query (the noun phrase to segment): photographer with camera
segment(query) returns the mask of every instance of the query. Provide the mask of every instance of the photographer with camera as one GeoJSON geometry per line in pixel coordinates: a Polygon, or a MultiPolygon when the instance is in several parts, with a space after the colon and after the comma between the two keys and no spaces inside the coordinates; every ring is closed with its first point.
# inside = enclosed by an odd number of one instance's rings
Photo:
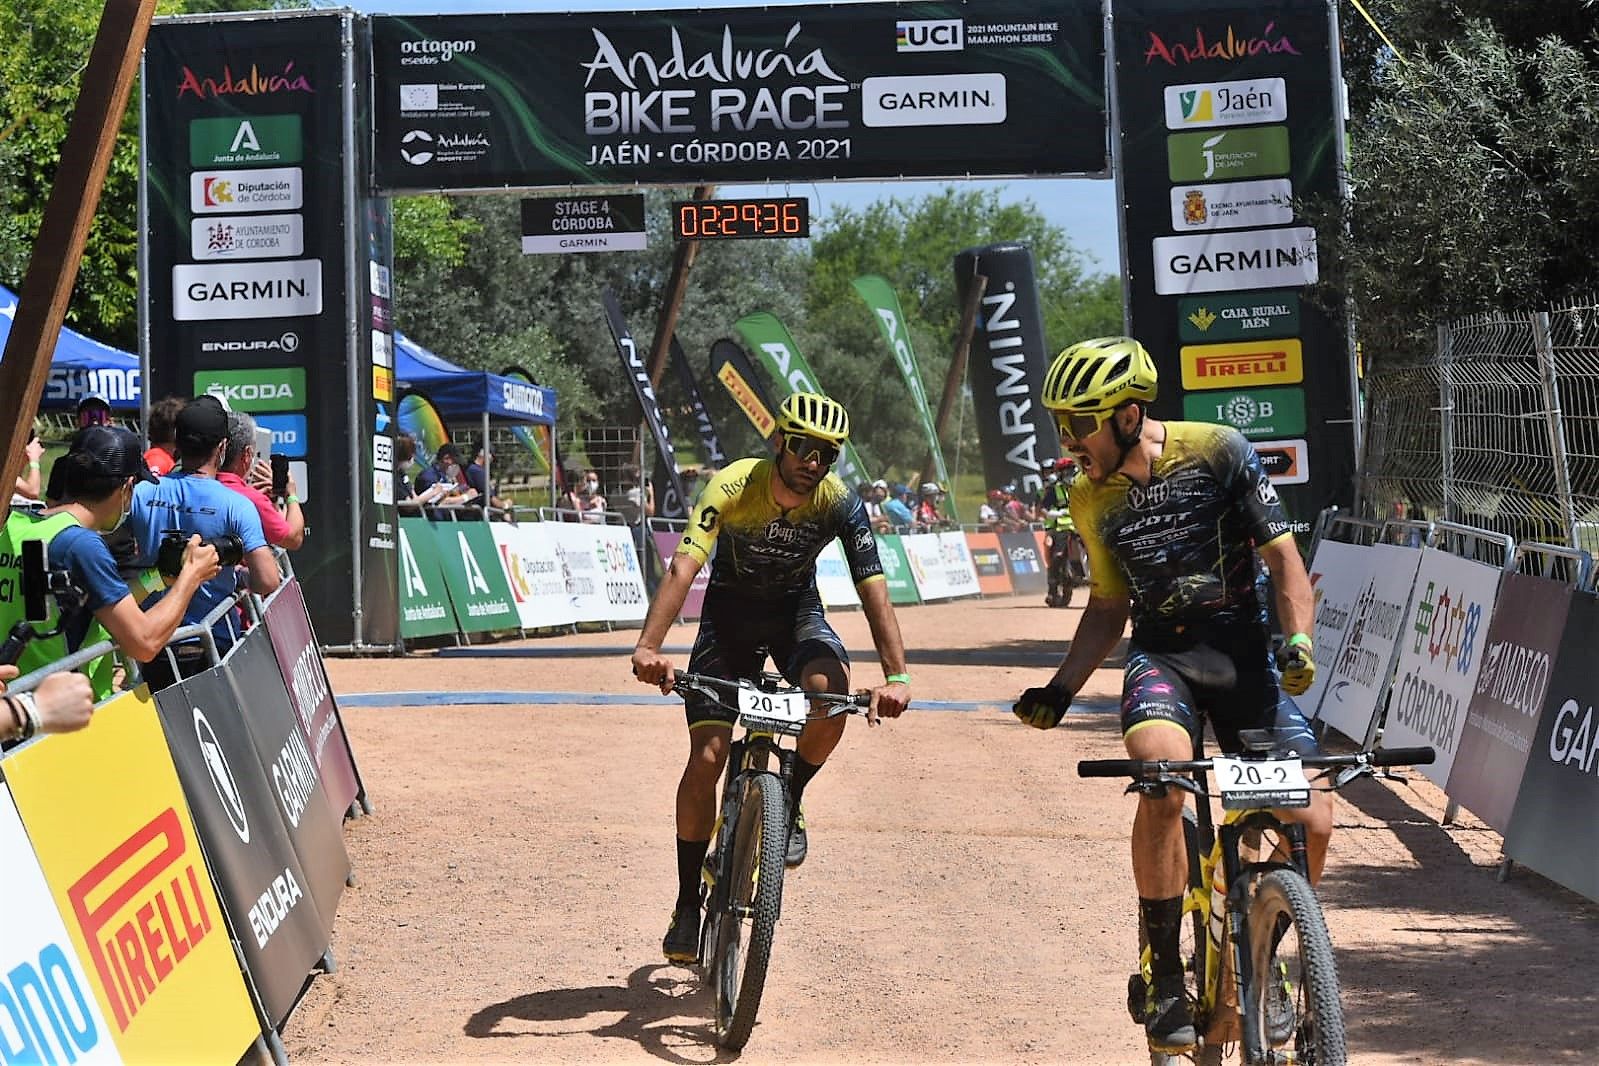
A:
{"type": "MultiPolygon", "coordinates": [[[[217,547],[223,572],[205,582],[188,603],[183,622],[197,623],[220,604],[233,598],[241,587],[236,566],[245,566],[250,590],[264,597],[279,587],[281,574],[263,533],[259,515],[250,501],[217,480],[228,442],[228,412],[215,396],[206,395],[190,400],[177,415],[176,427],[181,467],[155,482],[135,486],[130,523],[144,563],[153,563],[170,576],[192,534],[217,547]]],[[[201,645],[196,640],[175,646],[179,676],[191,676],[208,668],[201,645]]],[[[166,655],[160,655],[147,662],[143,672],[153,692],[177,680],[166,655]]],[[[211,627],[218,651],[224,653],[233,644],[238,628],[236,611],[225,615],[211,627]]]]}
{"type": "MultiPolygon", "coordinates": [[[[144,612],[123,579],[102,534],[116,529],[126,518],[135,483],[156,481],[142,460],[138,435],[120,427],[92,426],[79,430],[51,474],[51,506],[39,514],[13,513],[0,531],[0,633],[10,635],[27,622],[23,588],[23,542],[43,541],[49,570],[42,578],[55,597],[59,624],[51,634],[32,636],[40,630],[23,631],[27,638],[15,663],[26,674],[61,659],[82,647],[109,638],[135,659],[154,658],[185,617],[183,611],[204,581],[218,574],[217,551],[193,538],[179,548],[175,581],[163,601],[144,612]]],[[[108,654],[84,666],[97,700],[112,695],[113,660],[108,654]]]]}
{"type": "Polygon", "coordinates": [[[257,511],[266,541],[289,550],[296,550],[304,543],[305,521],[293,476],[286,471],[282,497],[287,504],[281,512],[267,493],[273,491],[273,466],[267,461],[258,458],[256,447],[257,427],[254,418],[242,412],[229,411],[227,448],[217,480],[250,501],[257,511]]]}

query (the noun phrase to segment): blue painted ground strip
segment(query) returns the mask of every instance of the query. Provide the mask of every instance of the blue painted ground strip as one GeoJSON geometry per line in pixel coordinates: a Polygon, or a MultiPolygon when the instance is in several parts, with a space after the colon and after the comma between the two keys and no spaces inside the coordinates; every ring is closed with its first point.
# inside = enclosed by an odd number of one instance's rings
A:
{"type": "MultiPolygon", "coordinates": [[[[490,691],[402,691],[337,694],[337,702],[344,707],[414,707],[437,706],[541,705],[654,706],[681,704],[681,697],[642,692],[637,695],[581,692],[490,691]]],[[[977,701],[914,699],[912,711],[923,710],[965,712],[984,710],[1009,710],[1011,700],[977,701]]],[[[1104,714],[1117,710],[1113,701],[1096,701],[1073,706],[1072,713],[1104,714]]]]}

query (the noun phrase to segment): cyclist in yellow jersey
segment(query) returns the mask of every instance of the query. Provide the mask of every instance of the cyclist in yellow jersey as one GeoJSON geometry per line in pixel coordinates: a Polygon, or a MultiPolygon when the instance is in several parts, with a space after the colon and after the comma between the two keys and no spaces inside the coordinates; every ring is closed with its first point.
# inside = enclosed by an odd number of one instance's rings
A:
{"type": "MultiPolygon", "coordinates": [[[[1240,729],[1275,728],[1278,739],[1302,755],[1316,752],[1315,740],[1291,697],[1309,689],[1315,670],[1311,646],[1312,596],[1308,575],[1274,489],[1250,443],[1229,426],[1150,419],[1146,410],[1156,397],[1156,369],[1146,350],[1133,338],[1113,337],[1082,342],[1060,353],[1045,379],[1043,403],[1053,411],[1062,441],[1082,472],[1069,491],[1070,510],[1090,560],[1090,599],[1063,662],[1047,685],[1025,691],[1013,709],[1027,724],[1051,729],[1120,637],[1130,614],[1133,623],[1124,676],[1120,723],[1130,758],[1182,760],[1193,756],[1196,709],[1204,708],[1223,751],[1240,750],[1240,729]],[[1267,619],[1264,562],[1287,643],[1274,662],[1267,619]]],[[[1141,793],[1132,830],[1132,861],[1142,920],[1154,960],[1145,1031],[1152,1049],[1167,1053],[1188,1050],[1197,1038],[1184,991],[1179,932],[1187,867],[1181,822],[1183,792],[1141,793]]],[[[1305,823],[1312,880],[1321,874],[1332,826],[1332,804],[1325,792],[1314,792],[1310,808],[1277,811],[1281,818],[1305,823]]]]}
{"type": "MultiPolygon", "coordinates": [[[[794,393],[782,403],[777,417],[782,443],[775,459],[745,458],[722,469],[704,488],[648,613],[631,660],[635,676],[669,691],[674,674],[673,662],[659,649],[699,570],[715,551],[699,631],[686,669],[730,680],[757,678],[769,656],[784,677],[810,691],[849,692],[848,654],[827,620],[815,584],[815,558],[834,538],[840,539],[887,681],[873,690],[869,721],[901,715],[911,698],[903,646],[870,526],[861,500],[829,471],[849,433],[848,415],[839,403],[819,394],[794,393]]],[[[716,787],[730,750],[734,714],[704,697],[686,697],[690,753],[677,789],[676,808],[679,893],[662,950],[670,961],[693,961],[698,948],[700,871],[714,827],[716,787]]],[[[786,865],[798,866],[809,847],[800,801],[804,790],[842,737],[846,718],[840,716],[809,722],[798,739],[790,789],[790,824],[786,865]]]]}

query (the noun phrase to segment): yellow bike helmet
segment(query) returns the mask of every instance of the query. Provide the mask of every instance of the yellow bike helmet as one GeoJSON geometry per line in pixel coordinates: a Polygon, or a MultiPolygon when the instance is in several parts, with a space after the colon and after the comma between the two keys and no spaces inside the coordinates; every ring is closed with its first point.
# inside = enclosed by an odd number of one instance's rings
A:
{"type": "Polygon", "coordinates": [[[816,393],[795,392],[781,402],[777,416],[777,426],[784,434],[802,435],[841,444],[849,437],[849,417],[843,406],[829,397],[816,393]]]}
{"type": "Polygon", "coordinates": [[[1082,341],[1065,349],[1057,356],[1046,375],[1043,390],[1043,403],[1048,409],[1072,413],[1087,413],[1107,411],[1129,402],[1151,403],[1157,396],[1157,370],[1151,357],[1137,340],[1123,335],[1082,341]]]}

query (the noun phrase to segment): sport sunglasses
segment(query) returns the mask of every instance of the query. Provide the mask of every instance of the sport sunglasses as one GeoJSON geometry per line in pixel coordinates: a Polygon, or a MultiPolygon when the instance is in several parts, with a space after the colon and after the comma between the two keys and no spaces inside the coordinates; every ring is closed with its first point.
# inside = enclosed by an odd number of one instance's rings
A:
{"type": "Polygon", "coordinates": [[[823,466],[831,466],[840,455],[840,446],[833,442],[803,435],[785,434],[784,439],[784,449],[802,462],[814,461],[823,466]]]}
{"type": "Polygon", "coordinates": [[[1114,408],[1092,412],[1083,413],[1075,412],[1056,412],[1055,417],[1058,433],[1063,440],[1082,441],[1100,430],[1103,424],[1115,415],[1114,408]]]}

